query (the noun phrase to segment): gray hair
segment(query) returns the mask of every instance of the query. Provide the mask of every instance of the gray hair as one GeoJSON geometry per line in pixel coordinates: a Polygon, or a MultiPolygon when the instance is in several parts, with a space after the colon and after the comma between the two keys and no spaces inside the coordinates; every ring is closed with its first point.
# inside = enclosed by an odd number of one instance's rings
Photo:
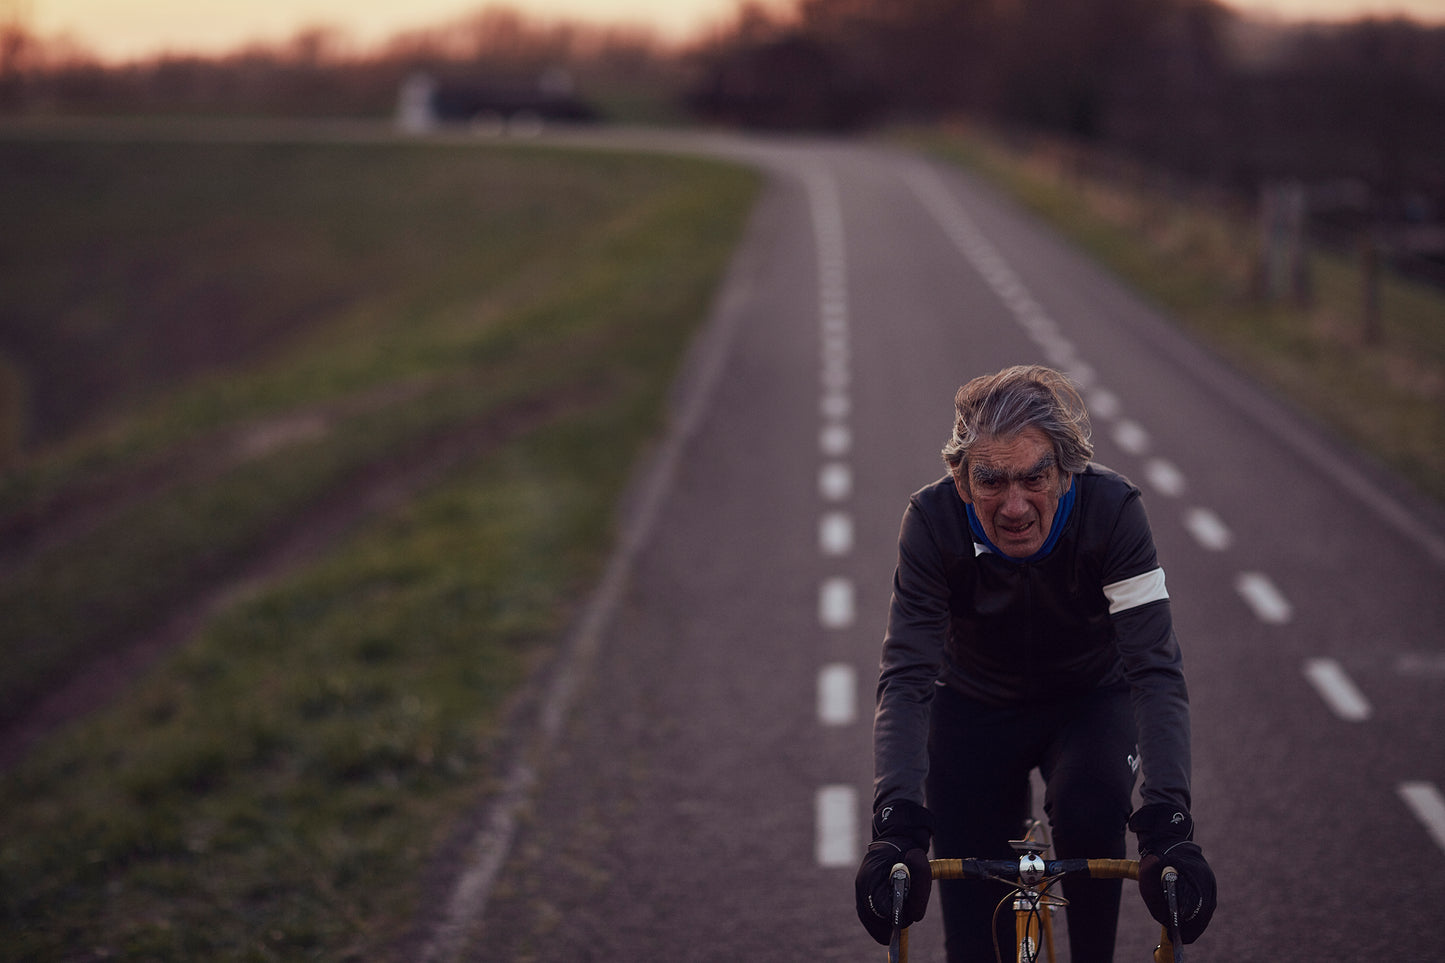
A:
{"type": "Polygon", "coordinates": [[[970,449],[978,440],[1011,437],[1033,426],[1042,430],[1053,445],[1059,468],[1065,473],[1076,474],[1085,468],[1093,454],[1089,417],[1081,396],[1066,376],[1048,367],[1034,365],[1010,367],[995,374],[975,378],[960,388],[955,397],[955,418],[952,436],[942,450],[943,458],[955,478],[963,478],[970,449]]]}

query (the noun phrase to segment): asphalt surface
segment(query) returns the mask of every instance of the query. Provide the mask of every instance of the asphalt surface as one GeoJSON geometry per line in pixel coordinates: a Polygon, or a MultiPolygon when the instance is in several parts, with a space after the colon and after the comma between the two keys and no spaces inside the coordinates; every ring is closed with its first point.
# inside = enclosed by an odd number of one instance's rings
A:
{"type": "MultiPolygon", "coordinates": [[[[697,405],[618,590],[527,790],[515,797],[514,824],[492,848],[498,870],[467,899],[474,912],[452,958],[484,960],[882,960],[854,916],[851,880],[869,820],[871,703],[900,519],[909,493],[939,478],[953,392],[965,379],[1015,363],[1048,362],[1077,377],[1094,416],[1096,457],[1144,488],[1190,678],[1194,727],[1194,808],[1199,840],[1219,875],[1220,910],[1189,961],[1438,959],[1440,907],[1445,904],[1445,827],[1429,822],[1445,780],[1445,535],[1427,507],[1184,339],[1154,310],[1006,202],[958,172],[876,146],[718,139],[689,140],[683,148],[744,158],[770,175],[706,338],[678,391],[697,405]]],[[[1126,893],[1118,960],[1146,960],[1158,932],[1135,897],[1126,893]]],[[[936,919],[914,927],[912,960],[940,960],[936,919]]]]}

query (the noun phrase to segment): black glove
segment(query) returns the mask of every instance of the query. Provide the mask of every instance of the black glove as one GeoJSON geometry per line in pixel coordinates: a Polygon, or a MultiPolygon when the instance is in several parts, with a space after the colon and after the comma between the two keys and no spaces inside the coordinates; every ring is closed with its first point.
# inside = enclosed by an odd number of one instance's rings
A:
{"type": "Polygon", "coordinates": [[[925,807],[912,802],[904,801],[882,806],[874,816],[872,826],[873,839],[863,859],[855,879],[855,894],[859,919],[875,941],[883,945],[889,944],[894,926],[905,927],[923,917],[929,898],[932,880],[927,853],[932,833],[932,816],[925,807]],[[893,918],[893,884],[891,878],[892,867],[901,861],[910,872],[909,888],[898,920],[893,918]]]}
{"type": "Polygon", "coordinates": [[[1194,942],[1205,930],[1216,908],[1216,880],[1198,845],[1192,842],[1193,822],[1187,811],[1165,804],[1149,804],[1131,815],[1128,827],[1137,834],[1140,857],[1139,888],[1142,898],[1154,919],[1172,931],[1172,921],[1161,876],[1165,866],[1173,866],[1177,872],[1176,897],[1181,936],[1186,944],[1194,942]]]}

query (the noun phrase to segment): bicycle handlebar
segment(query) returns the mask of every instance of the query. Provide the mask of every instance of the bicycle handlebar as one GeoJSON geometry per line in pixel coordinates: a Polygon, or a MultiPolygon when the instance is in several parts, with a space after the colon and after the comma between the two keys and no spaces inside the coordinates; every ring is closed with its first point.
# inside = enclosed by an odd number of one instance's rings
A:
{"type": "MultiPolygon", "coordinates": [[[[1019,859],[932,859],[927,861],[934,879],[1000,879],[1004,882],[1020,883],[1022,872],[1019,859]]],[[[1052,881],[1060,876],[1088,875],[1095,879],[1139,879],[1139,859],[1047,859],[1038,861],[1043,863],[1043,878],[1052,881]]],[[[1160,927],[1159,946],[1155,947],[1155,963],[1183,963],[1183,944],[1175,924],[1175,933],[1170,934],[1169,927],[1160,927]]],[[[893,945],[889,947],[889,960],[907,960],[907,927],[895,929],[893,945]]],[[[1162,875],[1172,902],[1173,884],[1179,877],[1178,871],[1169,866],[1162,875]]]]}
{"type": "MultiPolygon", "coordinates": [[[[1016,884],[1021,882],[1022,868],[1020,859],[932,859],[930,863],[932,877],[939,880],[968,879],[1000,880],[1016,884]]],[[[1042,861],[1043,877],[1050,880],[1069,875],[1084,875],[1098,879],[1124,879],[1137,880],[1139,876],[1139,861],[1126,859],[1062,859],[1042,861]]],[[[1160,945],[1155,950],[1155,961],[1182,963],[1183,956],[1176,923],[1173,934],[1168,927],[1161,927],[1160,945]]],[[[1169,867],[1165,870],[1164,879],[1171,901],[1178,872],[1169,867]]]]}
{"type": "MultiPolygon", "coordinates": [[[[933,879],[1000,879],[1012,882],[1019,880],[1020,868],[1018,859],[935,859],[930,861],[933,879]]],[[[1084,874],[1093,878],[1126,879],[1138,879],[1139,864],[1137,860],[1119,859],[1063,859],[1043,861],[1045,878],[1084,874]]]]}

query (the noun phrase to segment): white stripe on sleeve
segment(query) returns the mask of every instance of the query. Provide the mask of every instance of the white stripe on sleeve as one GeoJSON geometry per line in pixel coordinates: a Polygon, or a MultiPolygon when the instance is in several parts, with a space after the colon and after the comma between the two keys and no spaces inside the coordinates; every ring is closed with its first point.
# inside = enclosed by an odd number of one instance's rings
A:
{"type": "Polygon", "coordinates": [[[1168,599],[1168,594],[1165,583],[1165,574],[1162,568],[1157,568],[1151,571],[1104,586],[1103,591],[1110,604],[1109,611],[1111,615],[1152,602],[1168,599]]]}

